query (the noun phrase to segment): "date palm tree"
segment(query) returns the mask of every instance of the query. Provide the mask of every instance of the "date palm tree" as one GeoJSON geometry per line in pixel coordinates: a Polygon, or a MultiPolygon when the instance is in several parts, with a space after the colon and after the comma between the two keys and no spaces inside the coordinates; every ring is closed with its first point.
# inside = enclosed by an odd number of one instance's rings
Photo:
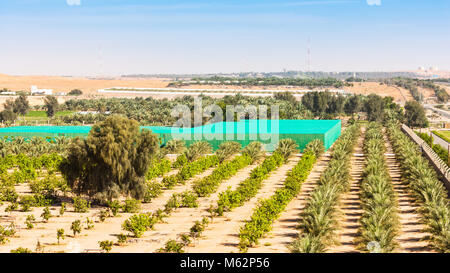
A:
{"type": "Polygon", "coordinates": [[[243,149],[242,154],[246,154],[247,155],[252,159],[252,163],[256,162],[261,159],[264,155],[265,154],[262,143],[260,142],[254,141],[256,142],[252,142],[243,149]]]}
{"type": "Polygon", "coordinates": [[[283,139],[279,141],[277,149],[275,151],[280,153],[285,159],[286,160],[294,153],[297,151],[298,146],[296,142],[294,140],[290,139],[283,139]]]}

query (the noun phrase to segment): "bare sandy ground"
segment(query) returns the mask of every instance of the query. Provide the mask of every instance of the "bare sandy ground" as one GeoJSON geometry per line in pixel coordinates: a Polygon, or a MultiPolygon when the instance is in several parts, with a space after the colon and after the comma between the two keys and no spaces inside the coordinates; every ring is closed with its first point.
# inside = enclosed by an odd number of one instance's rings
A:
{"type": "MultiPolygon", "coordinates": [[[[157,78],[125,78],[103,79],[94,79],[78,77],[37,76],[16,76],[0,74],[0,89],[7,88],[13,91],[29,91],[31,85],[35,85],[39,88],[52,89],[56,92],[68,92],[74,89],[80,89],[85,93],[81,96],[76,98],[120,97],[124,98],[147,97],[172,99],[184,95],[168,94],[153,95],[147,94],[122,94],[98,93],[97,90],[106,88],[117,87],[161,88],[167,87],[172,80],[168,78],[167,79],[157,78]]],[[[363,82],[361,83],[353,83],[354,87],[344,87],[343,89],[352,93],[368,95],[373,93],[382,96],[392,96],[396,102],[403,104],[407,101],[413,99],[409,91],[404,89],[393,86],[381,85],[375,82],[363,82]]],[[[268,89],[283,90],[310,89],[307,87],[265,86],[240,86],[218,85],[189,85],[182,88],[195,89],[195,88],[208,89],[268,89]]],[[[42,105],[42,98],[37,97],[30,100],[31,105],[42,105]]],[[[73,98],[62,96],[58,98],[62,102],[73,98]]],[[[0,103],[4,102],[5,98],[0,96],[0,103]]],[[[212,95],[210,96],[219,97],[223,97],[223,95],[212,95]]]]}
{"type": "Polygon", "coordinates": [[[372,94],[376,94],[383,97],[390,96],[394,98],[394,101],[400,104],[404,104],[405,102],[410,100],[414,100],[411,94],[408,90],[394,86],[379,83],[375,82],[355,82],[352,87],[345,87],[344,89],[355,94],[367,95],[372,94]]]}
{"type": "Polygon", "coordinates": [[[330,154],[327,153],[318,160],[313,168],[306,181],[302,185],[299,195],[289,203],[285,210],[275,222],[274,222],[272,230],[267,236],[261,239],[258,246],[249,249],[248,253],[289,253],[289,244],[293,242],[298,236],[298,225],[301,220],[301,213],[311,194],[317,185],[322,172],[326,169],[330,160],[330,154]]]}
{"type": "Polygon", "coordinates": [[[202,237],[194,246],[189,248],[187,252],[198,253],[223,253],[238,252],[239,234],[240,227],[244,225],[246,220],[249,220],[260,199],[269,198],[277,189],[282,187],[287,174],[298,162],[301,159],[297,156],[290,159],[290,161],[271,173],[271,174],[265,181],[263,186],[255,197],[250,200],[240,207],[236,208],[232,211],[227,213],[222,217],[217,217],[207,228],[204,232],[202,237]]]}
{"type": "Polygon", "coordinates": [[[87,95],[97,94],[97,89],[116,87],[123,87],[162,88],[167,87],[170,81],[169,79],[150,79],[126,78],[104,79],[94,79],[79,77],[69,77],[47,76],[17,76],[0,74],[0,89],[7,88],[13,91],[30,91],[30,86],[35,85],[39,88],[48,89],[53,89],[54,92],[69,92],[74,89],[80,89],[87,95]]]}

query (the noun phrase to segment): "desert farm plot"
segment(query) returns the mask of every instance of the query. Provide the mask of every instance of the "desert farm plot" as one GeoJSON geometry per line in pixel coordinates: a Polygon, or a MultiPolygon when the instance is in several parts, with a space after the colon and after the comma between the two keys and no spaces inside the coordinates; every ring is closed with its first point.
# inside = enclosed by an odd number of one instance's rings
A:
{"type": "Polygon", "coordinates": [[[222,144],[213,153],[210,144],[203,142],[194,143],[187,149],[173,139],[167,148],[179,154],[151,162],[146,175],[145,194],[142,199],[119,198],[104,202],[79,194],[70,187],[60,169],[66,157],[57,153],[32,156],[20,155],[8,155],[1,158],[0,211],[0,252],[167,252],[287,252],[448,252],[448,225],[446,221],[450,215],[447,192],[416,146],[394,124],[384,127],[376,122],[363,125],[348,125],[334,144],[326,152],[321,139],[312,140],[299,151],[297,143],[290,139],[281,139],[275,151],[266,154],[259,142],[253,142],[242,148],[240,144],[231,142],[222,144]]]}

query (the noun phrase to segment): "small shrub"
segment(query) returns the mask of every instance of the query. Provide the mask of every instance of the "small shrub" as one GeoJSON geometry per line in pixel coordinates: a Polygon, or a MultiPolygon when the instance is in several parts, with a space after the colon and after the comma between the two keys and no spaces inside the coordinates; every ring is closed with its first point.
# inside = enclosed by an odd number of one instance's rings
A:
{"type": "Polygon", "coordinates": [[[118,244],[119,245],[123,245],[127,242],[128,236],[126,234],[122,234],[122,233],[118,235],[117,234],[118,244]]]}
{"type": "Polygon", "coordinates": [[[93,220],[90,220],[88,216],[86,219],[86,229],[89,230],[93,229],[94,228],[94,224],[93,220]]]}
{"type": "Polygon", "coordinates": [[[41,216],[45,222],[49,222],[47,221],[52,217],[49,207],[45,207],[42,214],[41,215],[41,216]]]}
{"type": "Polygon", "coordinates": [[[76,234],[80,234],[81,232],[81,221],[79,220],[74,220],[76,221],[72,222],[71,227],[72,233],[73,231],[73,236],[76,237],[76,234]]]}
{"type": "Polygon", "coordinates": [[[151,182],[147,184],[147,189],[144,198],[144,203],[150,203],[152,200],[162,194],[162,187],[163,187],[161,183],[151,182]]]}
{"type": "Polygon", "coordinates": [[[122,207],[123,212],[126,213],[137,213],[140,211],[141,205],[140,201],[135,199],[127,199],[122,207]]]}
{"type": "Polygon", "coordinates": [[[103,222],[107,219],[106,218],[110,217],[110,211],[107,209],[103,209],[105,210],[101,210],[100,213],[99,218],[101,222],[103,222]]]}
{"type": "Polygon", "coordinates": [[[61,203],[61,207],[59,211],[60,216],[63,216],[66,210],[66,203],[62,202],[64,203],[61,203]]]}
{"type": "Polygon", "coordinates": [[[176,242],[178,241],[172,240],[168,240],[170,241],[167,241],[164,248],[161,248],[157,250],[157,252],[170,253],[184,253],[183,247],[185,246],[181,243],[176,242]]]}
{"type": "Polygon", "coordinates": [[[108,206],[110,209],[113,215],[113,216],[117,216],[118,213],[121,206],[119,202],[120,201],[115,200],[114,201],[110,201],[108,204],[108,206]]]}
{"type": "Polygon", "coordinates": [[[152,228],[155,222],[155,220],[151,215],[147,214],[135,214],[125,221],[122,226],[123,229],[132,233],[133,233],[136,238],[140,238],[142,236],[144,232],[152,228]]]}
{"type": "Polygon", "coordinates": [[[74,208],[74,212],[79,213],[84,213],[88,212],[88,211],[90,207],[90,203],[88,203],[88,201],[84,199],[79,197],[75,197],[73,201],[74,208]]]}
{"type": "Polygon", "coordinates": [[[187,192],[182,193],[182,207],[193,208],[194,208],[198,207],[198,203],[197,200],[198,196],[194,193],[189,191],[185,191],[187,192]]]}
{"type": "Polygon", "coordinates": [[[31,250],[27,248],[19,247],[19,248],[11,250],[10,253],[32,253],[32,251],[31,250]]]}
{"type": "Polygon", "coordinates": [[[27,229],[32,229],[34,226],[35,219],[34,215],[28,215],[26,219],[25,223],[27,227],[27,229]]]}
{"type": "Polygon", "coordinates": [[[101,249],[107,253],[108,253],[112,250],[113,242],[108,240],[104,240],[106,241],[99,241],[99,245],[101,249]]]}
{"type": "Polygon", "coordinates": [[[61,228],[62,229],[57,229],[57,236],[58,244],[60,244],[60,240],[62,239],[63,241],[65,238],[65,230],[61,228]]]}

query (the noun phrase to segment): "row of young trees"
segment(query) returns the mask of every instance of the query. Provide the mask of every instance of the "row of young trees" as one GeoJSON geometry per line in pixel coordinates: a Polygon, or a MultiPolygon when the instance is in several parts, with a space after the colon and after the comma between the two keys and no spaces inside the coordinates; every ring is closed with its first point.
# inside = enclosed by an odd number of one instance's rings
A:
{"type": "Polygon", "coordinates": [[[308,144],[306,148],[303,152],[303,156],[296,166],[289,172],[284,182],[284,186],[276,191],[271,197],[260,202],[260,203],[252,215],[250,220],[240,229],[240,240],[239,247],[241,252],[246,252],[248,248],[258,243],[259,238],[271,230],[273,222],[275,221],[284,210],[289,203],[300,191],[302,184],[307,178],[317,159],[325,151],[323,144],[320,140],[314,140],[308,144]]]}
{"type": "MultiPolygon", "coordinates": [[[[240,183],[237,188],[233,191],[229,189],[219,194],[219,199],[216,206],[211,206],[208,210],[210,213],[209,218],[205,216],[201,221],[196,221],[191,228],[189,233],[180,234],[181,242],[173,240],[167,241],[164,247],[158,250],[161,252],[184,252],[184,248],[194,239],[198,239],[213,218],[217,216],[222,216],[224,213],[242,205],[256,195],[258,191],[262,186],[264,181],[270,173],[286,162],[292,154],[296,151],[297,147],[296,143],[290,139],[282,139],[279,143],[277,148],[272,155],[266,158],[259,166],[252,170],[250,177],[240,183]]],[[[257,142],[253,142],[242,151],[243,155],[251,158],[253,163],[262,157],[261,143],[257,142]]]]}
{"type": "Polygon", "coordinates": [[[338,211],[337,207],[341,194],[349,190],[350,168],[350,158],[355,145],[360,134],[360,126],[356,124],[347,128],[341,136],[335,143],[333,149],[330,162],[325,170],[321,175],[318,185],[312,193],[301,215],[300,230],[299,238],[290,245],[292,252],[311,253],[316,253],[325,252],[327,248],[335,243],[336,231],[338,227],[338,211]]]}
{"type": "Polygon", "coordinates": [[[363,174],[363,179],[361,185],[361,197],[363,213],[360,220],[361,226],[359,230],[359,248],[363,251],[368,251],[371,242],[377,242],[380,248],[376,250],[382,253],[392,252],[396,249],[397,245],[396,241],[399,229],[399,222],[397,212],[397,200],[385,160],[385,155],[386,149],[382,126],[378,123],[370,123],[367,127],[364,144],[364,153],[366,156],[366,163],[363,174]]]}
{"type": "Polygon", "coordinates": [[[438,178],[436,173],[430,165],[428,160],[422,156],[420,148],[409,139],[400,129],[396,124],[390,124],[387,131],[401,165],[404,180],[407,184],[421,208],[422,221],[426,224],[426,231],[430,234],[428,238],[431,247],[440,252],[450,252],[450,208],[449,204],[448,193],[443,184],[438,178]]]}

